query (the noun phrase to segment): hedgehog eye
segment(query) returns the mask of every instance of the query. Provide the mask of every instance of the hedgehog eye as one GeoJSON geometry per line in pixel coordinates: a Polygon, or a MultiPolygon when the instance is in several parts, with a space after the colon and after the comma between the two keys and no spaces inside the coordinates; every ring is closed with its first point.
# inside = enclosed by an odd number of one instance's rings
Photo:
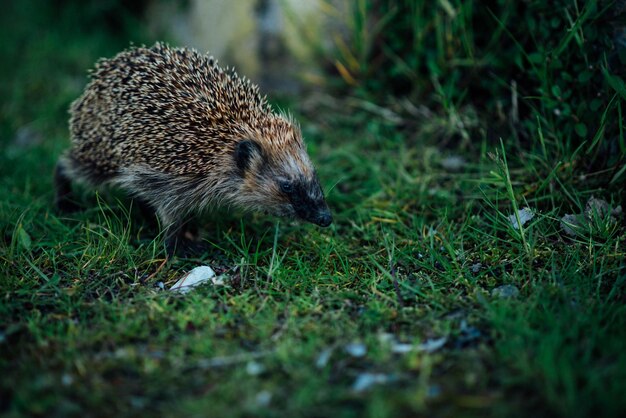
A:
{"type": "Polygon", "coordinates": [[[280,189],[281,191],[286,194],[289,194],[293,192],[293,184],[290,182],[286,181],[282,181],[279,183],[280,189]]]}

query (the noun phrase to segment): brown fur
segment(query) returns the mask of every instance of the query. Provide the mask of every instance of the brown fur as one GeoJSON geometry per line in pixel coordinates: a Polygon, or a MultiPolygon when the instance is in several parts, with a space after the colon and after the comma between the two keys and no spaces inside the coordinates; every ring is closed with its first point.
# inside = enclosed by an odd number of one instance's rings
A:
{"type": "Polygon", "coordinates": [[[247,210],[261,210],[288,216],[299,214],[292,195],[282,192],[280,184],[290,182],[306,189],[298,192],[308,204],[327,210],[313,167],[308,157],[298,125],[289,117],[274,113],[255,85],[232,70],[220,68],[213,58],[190,49],[172,48],[158,42],[151,48],[131,48],[110,59],[100,60],[91,75],[92,79],[82,96],[73,103],[70,110],[70,128],[72,147],[61,159],[57,168],[58,204],[61,208],[67,200],[69,180],[78,180],[94,186],[106,183],[116,184],[143,200],[155,209],[164,226],[175,230],[184,217],[213,205],[235,205],[247,210]],[[241,143],[250,140],[256,147],[244,149],[249,153],[237,154],[241,143]],[[238,154],[247,158],[238,166],[238,154]]]}

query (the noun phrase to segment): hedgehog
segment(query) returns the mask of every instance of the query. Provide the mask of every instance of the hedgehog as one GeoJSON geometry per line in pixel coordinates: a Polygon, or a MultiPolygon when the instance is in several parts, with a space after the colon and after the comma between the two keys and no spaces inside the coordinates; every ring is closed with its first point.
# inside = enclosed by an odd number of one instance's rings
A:
{"type": "Polygon", "coordinates": [[[151,47],[131,47],[110,59],[100,59],[91,73],[91,80],[80,97],[71,104],[69,122],[71,146],[60,158],[55,169],[56,205],[60,212],[69,212],[77,209],[72,197],[72,183],[78,182],[94,187],[113,185],[125,191],[156,214],[163,232],[167,254],[172,255],[189,219],[206,209],[232,206],[248,211],[259,211],[278,216],[296,218],[327,228],[333,221],[314,167],[307,153],[299,125],[289,114],[274,111],[258,87],[247,78],[238,76],[234,69],[220,67],[214,58],[189,48],[173,48],[161,42],[151,47]]]}

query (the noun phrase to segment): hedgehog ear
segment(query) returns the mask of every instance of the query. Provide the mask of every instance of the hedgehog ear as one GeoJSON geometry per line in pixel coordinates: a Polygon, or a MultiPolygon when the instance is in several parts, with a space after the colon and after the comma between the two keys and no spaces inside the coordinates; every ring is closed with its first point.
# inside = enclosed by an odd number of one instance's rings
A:
{"type": "Polygon", "coordinates": [[[235,152],[235,159],[237,167],[244,173],[250,166],[252,159],[256,156],[260,156],[262,152],[261,146],[255,141],[246,139],[239,142],[237,145],[235,152]]]}

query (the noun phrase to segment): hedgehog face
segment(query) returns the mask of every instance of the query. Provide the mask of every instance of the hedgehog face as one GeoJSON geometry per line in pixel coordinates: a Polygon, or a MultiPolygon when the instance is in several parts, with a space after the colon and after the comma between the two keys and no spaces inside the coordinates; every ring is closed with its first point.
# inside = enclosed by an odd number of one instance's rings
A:
{"type": "Polygon", "coordinates": [[[241,192],[247,203],[278,216],[296,217],[323,227],[329,226],[332,222],[332,216],[326,202],[316,174],[301,142],[297,143],[291,147],[286,146],[278,151],[265,151],[258,141],[248,140],[239,142],[235,155],[236,164],[243,179],[241,192]]]}
{"type": "Polygon", "coordinates": [[[280,193],[286,203],[283,206],[287,211],[292,212],[300,218],[323,227],[329,226],[332,222],[332,216],[326,203],[320,186],[316,176],[311,179],[301,177],[294,179],[280,176],[275,179],[280,193]]]}

